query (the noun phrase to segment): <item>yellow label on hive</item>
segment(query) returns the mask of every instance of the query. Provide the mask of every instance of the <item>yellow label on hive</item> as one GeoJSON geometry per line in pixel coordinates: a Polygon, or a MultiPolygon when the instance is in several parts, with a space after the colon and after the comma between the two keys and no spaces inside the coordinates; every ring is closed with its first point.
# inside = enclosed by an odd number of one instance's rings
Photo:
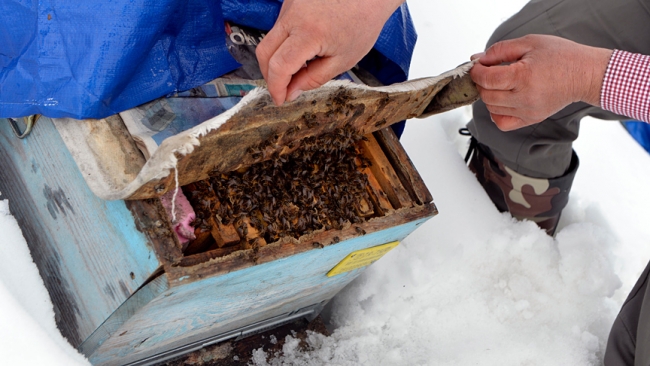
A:
{"type": "Polygon", "coordinates": [[[395,241],[389,243],[361,250],[352,252],[327,273],[327,277],[331,277],[363,267],[367,266],[379,259],[399,244],[399,241],[395,241]]]}

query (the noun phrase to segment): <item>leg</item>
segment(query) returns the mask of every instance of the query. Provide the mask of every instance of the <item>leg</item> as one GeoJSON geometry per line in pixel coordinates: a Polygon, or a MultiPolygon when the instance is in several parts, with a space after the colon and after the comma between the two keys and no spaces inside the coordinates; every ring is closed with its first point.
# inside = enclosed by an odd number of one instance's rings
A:
{"type": "Polygon", "coordinates": [[[650,263],[649,263],[624,303],[612,327],[607,344],[604,362],[605,366],[634,366],[636,361],[646,360],[643,364],[647,365],[648,355],[647,347],[636,347],[638,338],[639,344],[645,344],[649,339],[642,340],[647,337],[650,326],[647,322],[648,311],[650,313],[650,301],[646,297],[646,293],[648,282],[648,277],[650,270],[650,263]]]}
{"type": "MultiPolygon", "coordinates": [[[[481,177],[481,166],[497,166],[501,164],[522,176],[513,178],[498,171],[487,173],[500,176],[499,188],[489,195],[501,211],[511,211],[515,217],[533,219],[538,222],[550,219],[553,229],[559,218],[559,214],[566,204],[573,177],[578,166],[577,157],[572,149],[572,142],[578,137],[580,119],[588,115],[604,119],[621,119],[621,117],[583,103],[574,103],[540,124],[509,132],[501,132],[490,119],[489,113],[481,101],[474,104],[474,118],[468,125],[471,134],[479,143],[483,156],[475,156],[471,165],[481,181],[495,181],[485,176],[481,177]],[[534,207],[532,200],[541,195],[546,195],[544,207],[534,207]],[[546,186],[554,192],[539,191],[541,186],[546,186]],[[481,160],[486,157],[491,159],[489,165],[481,160]],[[541,185],[534,179],[540,179],[548,181],[541,185]],[[530,184],[534,189],[523,187],[530,184]],[[506,186],[500,185],[505,180],[506,186]]],[[[492,44],[500,40],[515,38],[528,34],[552,34],[590,45],[650,54],[650,1],[644,0],[532,0],[517,14],[505,22],[495,31],[488,44],[492,44]]]]}

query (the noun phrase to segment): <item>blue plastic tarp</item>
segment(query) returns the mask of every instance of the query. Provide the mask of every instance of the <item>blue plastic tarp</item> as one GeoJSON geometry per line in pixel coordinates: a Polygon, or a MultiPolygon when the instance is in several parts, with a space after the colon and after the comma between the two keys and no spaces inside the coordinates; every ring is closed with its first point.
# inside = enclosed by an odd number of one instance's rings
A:
{"type": "MultiPolygon", "coordinates": [[[[196,87],[239,67],[226,48],[224,20],[265,30],[272,28],[282,4],[279,0],[75,0],[6,0],[0,2],[0,117],[17,117],[40,114],[50,117],[102,118],[169,94],[196,87]]],[[[404,4],[389,19],[372,53],[361,62],[385,84],[406,80],[416,36],[407,8],[404,4]]]]}
{"type": "Polygon", "coordinates": [[[632,136],[646,151],[650,153],[650,124],[640,121],[624,121],[623,125],[632,136]]]}

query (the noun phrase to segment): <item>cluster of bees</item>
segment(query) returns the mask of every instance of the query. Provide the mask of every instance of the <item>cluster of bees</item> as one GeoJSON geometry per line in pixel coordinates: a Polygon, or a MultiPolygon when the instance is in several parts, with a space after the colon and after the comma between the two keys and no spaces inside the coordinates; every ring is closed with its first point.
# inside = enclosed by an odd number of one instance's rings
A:
{"type": "MultiPolygon", "coordinates": [[[[283,237],[298,238],[316,230],[343,229],[346,225],[364,222],[367,214],[362,202],[369,202],[368,178],[361,170],[371,164],[361,153],[357,143],[364,138],[350,128],[342,128],[317,137],[308,137],[293,144],[301,144],[293,152],[285,154],[274,153],[270,159],[252,165],[243,171],[223,172],[213,171],[208,180],[195,183],[189,197],[194,203],[197,219],[195,224],[199,230],[211,230],[213,225],[234,227],[244,247],[255,247],[262,238],[261,243],[272,243],[283,237]]],[[[266,150],[263,145],[248,150],[253,159],[261,159],[266,150]]]]}

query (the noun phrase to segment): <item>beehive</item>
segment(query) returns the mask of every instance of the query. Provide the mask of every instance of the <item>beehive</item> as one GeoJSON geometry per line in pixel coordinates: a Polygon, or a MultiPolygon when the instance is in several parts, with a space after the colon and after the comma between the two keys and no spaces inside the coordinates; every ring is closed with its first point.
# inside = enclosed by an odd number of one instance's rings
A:
{"type": "MultiPolygon", "coordinates": [[[[230,118],[220,129],[200,135],[200,144],[183,154],[160,147],[177,158],[177,164],[164,175],[151,175],[141,180],[148,167],[117,115],[100,121],[53,120],[41,117],[31,135],[26,140],[17,140],[5,120],[0,125],[0,163],[5,171],[0,176],[1,197],[9,199],[10,208],[19,223],[53,303],[58,327],[71,343],[97,365],[150,364],[205,345],[250,334],[301,317],[312,317],[364,268],[351,268],[335,276],[327,276],[349,253],[400,240],[437,212],[427,189],[393,132],[386,126],[415,112],[406,103],[416,104],[422,111],[441,101],[432,97],[437,94],[445,95],[445,86],[455,77],[448,77],[441,87],[433,82],[421,91],[375,92],[344,96],[344,90],[335,89],[330,98],[308,100],[308,95],[291,105],[276,110],[266,96],[230,118]],[[209,224],[210,240],[183,248],[172,231],[171,222],[158,197],[179,184],[189,194],[206,180],[224,179],[226,173],[246,174],[253,165],[289,155],[309,139],[330,133],[339,134],[346,127],[365,137],[355,143],[354,171],[368,178],[361,190],[347,209],[355,215],[321,217],[320,223],[301,233],[286,231],[284,236],[263,226],[264,235],[251,237],[240,228],[237,240],[219,242],[213,234],[213,226],[236,224],[222,221],[209,224]],[[108,189],[111,200],[99,198],[101,184],[108,189]],[[400,108],[385,108],[394,103],[400,108]],[[313,114],[303,112],[307,107],[313,114]]],[[[436,110],[472,101],[473,95],[461,102],[455,99],[436,110]]],[[[299,225],[295,215],[286,217],[290,226],[299,225]]],[[[285,210],[306,210],[296,203],[285,210]]],[[[252,229],[257,225],[249,220],[243,222],[252,229]]],[[[217,214],[220,221],[219,207],[209,206],[217,214]]],[[[352,172],[352,180],[363,177],[352,172]]]]}

